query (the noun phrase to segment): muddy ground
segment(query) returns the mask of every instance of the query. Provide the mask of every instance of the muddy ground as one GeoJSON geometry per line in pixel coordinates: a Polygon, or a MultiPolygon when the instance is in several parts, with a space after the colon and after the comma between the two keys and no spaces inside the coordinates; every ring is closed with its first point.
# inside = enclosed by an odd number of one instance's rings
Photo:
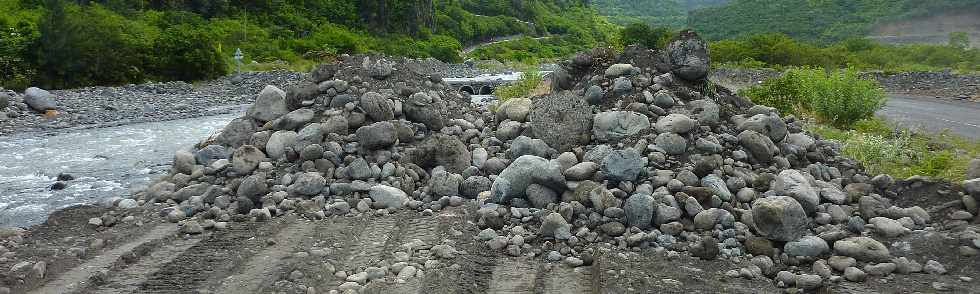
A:
{"type": "MultiPolygon", "coordinates": [[[[749,266],[749,259],[704,261],[682,253],[671,258],[652,249],[623,249],[595,243],[592,265],[573,268],[557,263],[546,262],[543,256],[514,257],[490,249],[475,238],[480,230],[475,223],[476,203],[430,213],[402,210],[388,214],[372,211],[354,216],[339,216],[318,220],[309,220],[290,213],[267,222],[230,222],[226,229],[198,235],[180,234],[176,224],[163,222],[153,207],[114,212],[121,219],[128,215],[134,217],[99,232],[87,224],[88,218],[101,216],[106,209],[92,206],[73,207],[54,213],[46,223],[31,227],[23,236],[23,240],[0,259],[1,282],[14,293],[328,293],[346,280],[335,275],[336,271],[357,272],[366,267],[393,263],[399,246],[417,239],[423,242],[422,252],[437,244],[451,244],[458,252],[454,258],[425,263],[413,256],[412,261],[426,264],[422,276],[396,282],[391,277],[369,283],[362,293],[783,293],[771,279],[729,278],[724,272],[749,266]],[[20,277],[7,272],[14,264],[23,260],[47,262],[44,278],[20,277]]],[[[941,184],[920,186],[896,192],[892,199],[900,205],[921,205],[932,212],[934,230],[910,234],[886,241],[894,256],[906,256],[923,264],[928,260],[940,261],[949,272],[945,275],[917,274],[894,274],[884,277],[870,277],[866,283],[827,283],[817,293],[935,293],[937,286],[946,287],[950,293],[980,293],[973,279],[980,278],[980,258],[961,256],[956,249],[961,245],[954,235],[965,230],[979,230],[977,222],[951,221],[947,217],[949,203],[956,200],[958,194],[941,184]]],[[[528,240],[540,247],[542,240],[528,240]]]]}

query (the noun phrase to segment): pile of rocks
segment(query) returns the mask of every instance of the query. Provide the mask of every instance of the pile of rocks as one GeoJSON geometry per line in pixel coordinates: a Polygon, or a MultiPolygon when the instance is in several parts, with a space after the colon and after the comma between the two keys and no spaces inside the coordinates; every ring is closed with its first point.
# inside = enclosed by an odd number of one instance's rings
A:
{"type": "Polygon", "coordinates": [[[810,136],[793,116],[780,116],[775,109],[757,105],[706,82],[709,60],[705,43],[692,32],[684,32],[662,52],[633,47],[618,55],[604,48],[578,54],[553,73],[554,94],[528,99],[510,99],[491,110],[471,105],[468,98],[450,90],[439,76],[415,70],[408,63],[364,56],[350,57],[319,67],[300,82],[283,91],[270,85],[261,91],[246,115],[231,122],[219,135],[175,156],[172,172],[135,196],[139,204],[164,203],[169,207],[160,212],[170,221],[181,223],[188,233],[199,233],[228,221],[262,221],[290,212],[314,219],[407,209],[428,213],[472,201],[479,205],[474,222],[483,230],[476,238],[503,254],[540,256],[572,266],[590,265],[594,248],[649,249],[669,255],[688,254],[705,259],[750,257],[753,265],[730,274],[748,278],[769,277],[783,286],[810,289],[841,279],[860,281],[871,275],[927,270],[912,259],[893,258],[887,247],[873,237],[891,238],[929,227],[931,215],[919,207],[901,208],[890,204],[896,182],[887,175],[867,176],[857,163],[841,156],[837,144],[810,136]]]}

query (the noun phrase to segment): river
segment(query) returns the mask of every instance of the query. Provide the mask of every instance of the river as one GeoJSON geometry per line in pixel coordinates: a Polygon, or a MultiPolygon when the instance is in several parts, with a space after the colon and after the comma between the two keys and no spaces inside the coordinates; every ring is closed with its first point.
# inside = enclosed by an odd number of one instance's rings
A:
{"type": "Polygon", "coordinates": [[[43,222],[50,213],[58,209],[77,204],[92,203],[111,197],[124,197],[130,194],[130,190],[142,188],[155,177],[168,169],[175,151],[192,146],[200,140],[218,131],[231,120],[241,114],[221,115],[159,122],[141,123],[110,127],[60,131],[49,134],[27,133],[0,138],[0,226],[28,226],[43,222]],[[66,173],[75,177],[64,190],[50,190],[59,173],[66,173]]]}

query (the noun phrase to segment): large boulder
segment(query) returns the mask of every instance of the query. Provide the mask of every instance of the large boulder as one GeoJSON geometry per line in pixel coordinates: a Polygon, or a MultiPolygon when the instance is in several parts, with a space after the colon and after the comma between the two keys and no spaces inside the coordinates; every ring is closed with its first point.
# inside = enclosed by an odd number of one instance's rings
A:
{"type": "MultiPolygon", "coordinates": [[[[593,138],[602,141],[609,141],[616,140],[635,135],[650,128],[651,124],[648,117],[639,113],[627,111],[611,111],[596,114],[592,128],[593,138]]],[[[568,134],[558,134],[562,136],[568,134]]]]}
{"type": "Polygon", "coordinates": [[[559,192],[565,190],[565,180],[562,174],[561,167],[557,162],[552,162],[543,158],[531,155],[525,155],[518,158],[503,170],[496,178],[491,187],[491,201],[497,203],[507,203],[514,198],[523,198],[528,186],[533,183],[545,186],[559,192]]]}
{"type": "Polygon", "coordinates": [[[609,153],[602,161],[601,169],[605,174],[607,179],[613,181],[628,181],[635,182],[642,171],[647,162],[647,158],[642,156],[639,152],[632,148],[628,148],[623,150],[616,150],[609,153]]]}
{"type": "Polygon", "coordinates": [[[456,137],[443,134],[434,134],[425,140],[408,149],[405,153],[404,162],[409,162],[414,163],[424,168],[429,169],[439,166],[445,167],[447,171],[455,173],[461,173],[472,164],[472,157],[466,145],[456,137]]]}
{"type": "Polygon", "coordinates": [[[737,137],[742,147],[746,149],[752,160],[756,163],[766,164],[770,163],[777,152],[778,149],[769,137],[751,130],[744,130],[737,137]]]}
{"type": "Polygon", "coordinates": [[[179,150],[175,152],[173,163],[173,169],[177,172],[185,174],[191,174],[196,161],[193,154],[189,151],[183,150],[179,150]]]}
{"type": "Polygon", "coordinates": [[[30,108],[38,112],[44,112],[48,110],[56,109],[57,105],[55,101],[56,97],[48,91],[35,87],[30,87],[25,90],[23,100],[30,108]]]}
{"type": "Polygon", "coordinates": [[[820,203],[820,198],[818,193],[803,174],[796,170],[784,170],[777,176],[773,185],[773,190],[779,195],[790,196],[797,200],[807,214],[812,215],[816,213],[817,207],[820,203]]]}
{"type": "Polygon", "coordinates": [[[668,154],[673,155],[679,155],[685,153],[687,146],[687,140],[683,137],[675,133],[660,133],[654,140],[655,145],[662,150],[668,154]]]}
{"type": "Polygon", "coordinates": [[[555,153],[542,139],[534,139],[524,136],[520,136],[513,140],[507,153],[510,158],[518,158],[524,155],[531,155],[548,158],[551,154],[555,153]]]}
{"type": "Polygon", "coordinates": [[[432,130],[441,130],[445,125],[445,116],[446,108],[445,104],[441,99],[437,99],[423,92],[418,92],[410,96],[403,104],[403,110],[407,118],[411,121],[421,123],[425,125],[432,130]]]}
{"type": "Polygon", "coordinates": [[[458,196],[460,193],[460,186],[463,181],[463,177],[461,175],[448,172],[443,169],[437,169],[433,171],[428,184],[430,192],[435,196],[458,196]]]}
{"type": "Polygon", "coordinates": [[[659,119],[656,124],[656,129],[662,133],[674,133],[683,134],[692,131],[698,126],[696,121],[683,114],[678,114],[670,114],[659,119]]]}
{"type": "Polygon", "coordinates": [[[266,158],[266,155],[260,150],[254,146],[250,145],[244,145],[236,149],[232,156],[232,169],[239,174],[250,174],[258,165],[261,162],[266,158]]]}
{"type": "Polygon", "coordinates": [[[394,144],[398,138],[394,124],[387,121],[381,121],[357,129],[356,134],[360,146],[369,150],[374,150],[386,148],[394,144]]]}
{"type": "Polygon", "coordinates": [[[758,199],[752,203],[752,220],[759,234],[772,240],[785,242],[797,240],[807,231],[808,225],[808,219],[802,206],[793,198],[786,196],[772,196],[758,199]]]}
{"type": "Polygon", "coordinates": [[[246,113],[247,116],[254,119],[262,122],[271,121],[289,112],[285,100],[286,95],[285,92],[276,87],[268,84],[258,95],[254,103],[249,108],[246,113]]]}
{"type": "Polygon", "coordinates": [[[305,196],[314,196],[321,193],[326,185],[326,179],[318,173],[314,172],[306,172],[298,174],[293,182],[289,187],[289,190],[297,194],[305,196]]]}
{"type": "Polygon", "coordinates": [[[833,245],[835,253],[838,255],[849,257],[862,261],[871,262],[887,262],[891,260],[891,256],[888,248],[883,244],[872,238],[871,237],[852,237],[837,241],[833,245]]]}
{"type": "Polygon", "coordinates": [[[692,101],[688,104],[693,113],[693,115],[700,125],[713,126],[720,123],[720,106],[710,99],[704,99],[692,101]]]}
{"type": "Polygon", "coordinates": [[[707,43],[702,39],[692,30],[684,30],[666,46],[666,54],[671,68],[671,72],[676,76],[689,81],[698,81],[706,78],[709,70],[710,62],[707,43]]]}
{"type": "Polygon", "coordinates": [[[535,137],[543,140],[550,146],[560,151],[567,151],[574,147],[587,144],[591,139],[591,131],[593,127],[593,116],[591,108],[581,97],[565,94],[552,94],[538,97],[533,100],[529,117],[532,132],[535,137]]]}
{"type": "Polygon", "coordinates": [[[786,124],[778,116],[766,114],[757,114],[742,121],[738,126],[740,130],[751,130],[767,136],[774,142],[781,142],[786,137],[788,133],[786,124]]]}
{"type": "Polygon", "coordinates": [[[655,203],[652,196],[638,193],[633,195],[626,199],[624,206],[627,224],[632,227],[637,227],[641,229],[647,229],[649,228],[654,217],[655,209],[655,203]]]}
{"type": "Polygon", "coordinates": [[[394,109],[390,101],[381,94],[374,92],[367,92],[360,97],[360,106],[363,111],[364,109],[365,114],[373,120],[378,122],[382,121],[386,121],[394,119],[394,109]]]}
{"type": "Polygon", "coordinates": [[[372,200],[373,204],[376,208],[397,209],[403,207],[408,200],[408,195],[400,189],[388,186],[381,185],[377,185],[370,188],[369,192],[369,196],[372,200]]]}
{"type": "Polygon", "coordinates": [[[240,117],[242,118],[237,118],[228,123],[218,136],[216,141],[219,143],[233,148],[237,148],[247,143],[252,136],[257,130],[258,128],[255,122],[251,119],[247,117],[240,117]]]}
{"type": "Polygon", "coordinates": [[[277,130],[295,130],[305,125],[314,119],[315,113],[312,109],[304,108],[300,108],[284,115],[276,119],[271,122],[271,128],[277,130]]]}
{"type": "Polygon", "coordinates": [[[520,122],[526,122],[531,110],[532,100],[527,98],[514,98],[507,100],[498,106],[495,115],[496,121],[500,122],[508,119],[520,122]]]}
{"type": "Polygon", "coordinates": [[[286,149],[287,147],[291,148],[297,142],[297,133],[292,131],[277,131],[270,136],[265,148],[267,155],[272,159],[278,159],[283,158],[286,154],[286,149]]]}

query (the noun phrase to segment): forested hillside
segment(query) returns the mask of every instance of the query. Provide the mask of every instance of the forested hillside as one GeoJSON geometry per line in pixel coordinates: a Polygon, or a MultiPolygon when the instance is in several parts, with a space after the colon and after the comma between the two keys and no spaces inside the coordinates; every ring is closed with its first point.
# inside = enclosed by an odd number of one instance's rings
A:
{"type": "Polygon", "coordinates": [[[699,9],[692,12],[688,24],[710,39],[716,40],[737,38],[761,33],[778,32],[809,41],[828,42],[866,35],[874,24],[881,21],[926,15],[946,10],[980,10],[980,0],[816,0],[734,0],[726,5],[699,9]]]}
{"type": "Polygon", "coordinates": [[[704,7],[724,4],[730,0],[593,0],[592,5],[603,15],[607,16],[612,22],[625,25],[632,23],[643,23],[658,27],[684,28],[687,24],[688,11],[704,7]]]}
{"type": "Polygon", "coordinates": [[[231,56],[237,47],[244,51],[246,62],[269,62],[279,60],[293,63],[314,62],[342,53],[380,52],[413,57],[434,57],[449,61],[458,60],[462,46],[499,36],[521,34],[534,36],[558,35],[581,40],[582,45],[594,45],[609,35],[607,23],[590,8],[586,0],[541,0],[527,1],[493,0],[191,0],[0,0],[0,70],[0,86],[16,89],[35,84],[55,88],[129,83],[147,80],[200,80],[224,74],[230,69],[231,56]]]}

